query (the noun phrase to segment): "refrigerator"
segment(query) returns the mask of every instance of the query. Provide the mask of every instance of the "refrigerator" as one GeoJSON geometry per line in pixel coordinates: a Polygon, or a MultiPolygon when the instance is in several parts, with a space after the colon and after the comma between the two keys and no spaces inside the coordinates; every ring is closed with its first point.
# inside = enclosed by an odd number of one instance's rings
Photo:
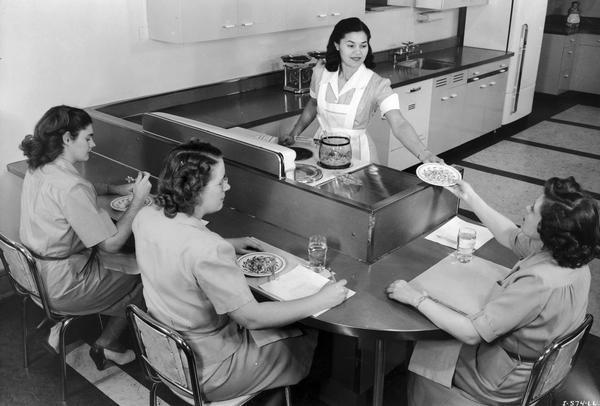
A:
{"type": "Polygon", "coordinates": [[[510,61],[504,104],[502,124],[508,124],[531,113],[541,48],[548,0],[490,0],[487,5],[467,8],[465,24],[464,45],[475,47],[515,52],[510,61]]]}

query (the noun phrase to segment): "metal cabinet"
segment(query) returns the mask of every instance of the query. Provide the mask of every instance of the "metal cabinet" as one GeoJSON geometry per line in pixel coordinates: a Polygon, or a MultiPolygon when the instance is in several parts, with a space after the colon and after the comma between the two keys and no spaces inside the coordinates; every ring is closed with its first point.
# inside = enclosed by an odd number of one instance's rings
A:
{"type": "Polygon", "coordinates": [[[464,117],[465,131],[464,138],[468,140],[476,138],[500,127],[502,123],[503,108],[507,82],[508,72],[508,61],[500,61],[491,63],[467,70],[467,87],[464,108],[464,117]]]}
{"type": "Polygon", "coordinates": [[[284,2],[285,4],[285,11],[286,29],[289,30],[306,28],[320,26],[333,25],[342,19],[354,16],[360,17],[365,12],[364,1],[356,0],[306,0],[302,1],[294,0],[288,0],[284,2]]]}
{"type": "Polygon", "coordinates": [[[466,91],[467,71],[460,71],[448,75],[433,79],[433,83],[430,114],[428,147],[433,153],[437,154],[455,147],[469,140],[469,136],[465,132],[466,127],[463,116],[466,91]]]}
{"type": "MultiPolygon", "coordinates": [[[[431,105],[432,79],[427,80],[396,88],[394,90],[399,99],[401,112],[404,117],[414,128],[422,142],[427,145],[428,141],[429,127],[429,118],[431,105]]],[[[419,160],[408,150],[404,146],[392,133],[386,119],[379,115],[371,118],[367,131],[372,138],[377,149],[378,159],[380,163],[392,168],[400,170],[404,169],[419,163],[419,160]]]]}
{"type": "Polygon", "coordinates": [[[600,35],[594,34],[578,34],[578,41],[575,60],[572,66],[572,71],[570,83],[570,89],[577,91],[596,94],[600,94],[600,35]]]}
{"type": "Polygon", "coordinates": [[[572,35],[544,34],[541,51],[535,90],[538,92],[556,95],[563,93],[570,89],[571,73],[577,45],[577,35],[572,35]]]}

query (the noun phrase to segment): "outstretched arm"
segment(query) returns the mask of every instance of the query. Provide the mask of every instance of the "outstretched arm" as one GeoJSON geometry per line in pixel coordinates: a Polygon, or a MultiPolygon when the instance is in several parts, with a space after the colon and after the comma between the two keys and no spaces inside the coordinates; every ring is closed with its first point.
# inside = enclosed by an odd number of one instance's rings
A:
{"type": "Polygon", "coordinates": [[[419,138],[413,126],[406,120],[398,109],[394,109],[389,111],[384,115],[390,126],[393,134],[406,148],[422,162],[443,162],[443,160],[436,156],[430,151],[426,147],[419,138]]]}
{"type": "Polygon", "coordinates": [[[295,142],[295,138],[301,134],[312,122],[315,118],[317,114],[317,100],[313,98],[310,98],[302,113],[296,122],[289,134],[283,134],[280,136],[279,143],[286,146],[293,145],[295,142]]]}

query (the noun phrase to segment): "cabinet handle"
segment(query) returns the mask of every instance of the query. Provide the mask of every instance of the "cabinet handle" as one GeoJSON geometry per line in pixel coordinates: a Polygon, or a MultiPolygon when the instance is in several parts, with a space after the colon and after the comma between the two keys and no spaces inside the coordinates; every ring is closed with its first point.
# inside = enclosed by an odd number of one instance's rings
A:
{"type": "Polygon", "coordinates": [[[471,75],[476,76],[480,74],[480,72],[478,71],[475,72],[471,75]]]}
{"type": "Polygon", "coordinates": [[[221,26],[226,29],[234,28],[235,26],[235,24],[228,24],[221,26]]]}
{"type": "Polygon", "coordinates": [[[254,22],[248,22],[240,24],[245,27],[253,26],[254,24],[254,22]]]}
{"type": "Polygon", "coordinates": [[[566,74],[562,77],[567,78],[569,78],[569,76],[570,75],[566,74]]]}
{"type": "Polygon", "coordinates": [[[501,73],[503,73],[507,71],[507,69],[502,69],[498,72],[501,73]]]}
{"type": "Polygon", "coordinates": [[[459,95],[456,94],[451,94],[450,98],[455,98],[459,95]]]}
{"type": "Polygon", "coordinates": [[[477,81],[481,79],[477,77],[472,79],[474,80],[472,81],[477,81]]]}
{"type": "Polygon", "coordinates": [[[341,12],[333,12],[329,15],[336,17],[341,15],[341,12]]]}
{"type": "Polygon", "coordinates": [[[573,38],[568,41],[573,42],[577,41],[573,38]]]}
{"type": "Polygon", "coordinates": [[[483,84],[478,87],[481,89],[487,88],[487,85],[483,84]]]}
{"type": "Polygon", "coordinates": [[[326,18],[327,16],[327,14],[318,14],[317,17],[320,18],[326,18]]]}
{"type": "Polygon", "coordinates": [[[573,54],[573,51],[568,51],[567,53],[569,54],[573,54]]]}
{"type": "Polygon", "coordinates": [[[504,68],[508,66],[509,65],[503,64],[498,65],[501,67],[499,68],[504,68]]]}
{"type": "Polygon", "coordinates": [[[446,101],[450,99],[450,97],[448,96],[443,96],[445,97],[441,97],[442,102],[443,101],[446,101]]]}
{"type": "Polygon", "coordinates": [[[489,83],[489,86],[493,86],[497,83],[494,81],[493,81],[489,83]]]}
{"type": "Polygon", "coordinates": [[[417,92],[421,90],[421,87],[418,87],[410,89],[409,93],[412,93],[417,92]]]}

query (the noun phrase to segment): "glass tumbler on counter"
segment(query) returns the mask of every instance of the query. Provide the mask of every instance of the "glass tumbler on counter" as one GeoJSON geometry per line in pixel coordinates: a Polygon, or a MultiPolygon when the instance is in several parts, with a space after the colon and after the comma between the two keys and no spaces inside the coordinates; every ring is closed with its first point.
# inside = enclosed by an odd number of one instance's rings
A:
{"type": "Polygon", "coordinates": [[[463,263],[467,263],[471,261],[476,241],[476,230],[472,228],[468,227],[461,227],[458,232],[456,256],[459,262],[463,263]]]}
{"type": "Polygon", "coordinates": [[[313,235],[309,237],[308,250],[308,255],[309,265],[313,270],[317,272],[321,272],[325,267],[326,262],[327,246],[327,241],[325,236],[319,235],[313,235]]]}

